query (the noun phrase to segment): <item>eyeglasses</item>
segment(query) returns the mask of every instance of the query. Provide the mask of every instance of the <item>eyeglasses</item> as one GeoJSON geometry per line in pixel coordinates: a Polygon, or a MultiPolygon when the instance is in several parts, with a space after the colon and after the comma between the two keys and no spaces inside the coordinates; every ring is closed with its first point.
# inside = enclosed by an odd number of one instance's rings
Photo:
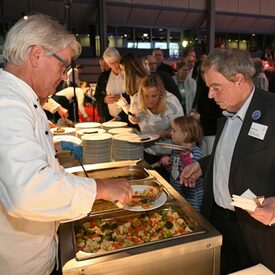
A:
{"type": "Polygon", "coordinates": [[[65,68],[63,72],[63,74],[67,73],[71,68],[71,66],[72,68],[71,63],[68,62],[58,55],[48,50],[47,51],[48,53],[57,60],[62,63],[65,68]]]}

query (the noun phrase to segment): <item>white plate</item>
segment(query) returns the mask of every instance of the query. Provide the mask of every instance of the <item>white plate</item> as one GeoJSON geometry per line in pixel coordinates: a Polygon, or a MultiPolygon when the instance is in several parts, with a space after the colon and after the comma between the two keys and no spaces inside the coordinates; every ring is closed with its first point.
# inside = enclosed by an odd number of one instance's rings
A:
{"type": "Polygon", "coordinates": [[[126,122],[116,121],[108,121],[110,122],[106,122],[101,125],[105,128],[113,128],[126,127],[128,124],[126,122]]]}
{"type": "Polygon", "coordinates": [[[51,128],[50,131],[51,131],[53,135],[62,135],[71,134],[76,132],[76,129],[71,127],[60,127],[56,128],[51,128]],[[60,128],[64,130],[64,132],[59,132],[61,133],[57,132],[54,132],[59,128],[60,128]]]}
{"type": "MultiPolygon", "coordinates": [[[[146,209],[141,206],[130,206],[124,205],[124,207],[122,207],[126,210],[133,211],[147,211],[152,210],[158,208],[164,204],[167,200],[167,196],[165,192],[163,190],[161,196],[151,203],[151,207],[147,208],[146,209]]],[[[145,189],[152,188],[152,186],[146,185],[133,185],[131,186],[134,192],[136,191],[139,192],[143,192],[145,189]]]]}
{"type": "Polygon", "coordinates": [[[105,133],[101,134],[86,134],[81,137],[82,140],[91,141],[97,141],[110,140],[112,139],[112,135],[110,134],[105,133]]]}
{"type": "Polygon", "coordinates": [[[125,133],[129,133],[133,131],[133,128],[126,127],[122,127],[120,128],[113,128],[108,131],[108,133],[115,135],[116,134],[125,133]]]}
{"type": "Polygon", "coordinates": [[[141,135],[136,135],[130,140],[129,141],[129,142],[136,143],[145,143],[153,141],[158,139],[159,137],[159,135],[155,134],[149,134],[151,135],[143,134],[139,134],[141,135]],[[147,139],[145,140],[140,140],[142,139],[147,139]]]}
{"type": "Polygon", "coordinates": [[[83,123],[79,123],[75,124],[75,128],[78,130],[82,129],[95,128],[99,128],[101,127],[101,123],[95,122],[81,122],[83,123]]]}
{"type": "Polygon", "coordinates": [[[99,128],[89,128],[85,129],[77,130],[76,134],[81,136],[85,134],[93,134],[100,133],[98,134],[106,133],[106,130],[99,128]]]}
{"type": "Polygon", "coordinates": [[[130,143],[145,143],[153,141],[159,138],[159,135],[154,135],[140,134],[140,135],[132,133],[123,133],[114,136],[114,140],[125,141],[129,142],[130,143]],[[146,138],[146,140],[140,140],[144,138],[146,138]]]}
{"type": "Polygon", "coordinates": [[[157,145],[165,149],[170,149],[184,151],[190,151],[190,148],[187,148],[183,146],[173,144],[167,143],[165,143],[155,142],[155,145],[157,145]]]}
{"type": "Polygon", "coordinates": [[[53,136],[53,140],[54,142],[61,141],[67,141],[72,142],[79,145],[81,144],[81,139],[78,138],[74,136],[64,135],[56,135],[58,136],[53,136]]]}

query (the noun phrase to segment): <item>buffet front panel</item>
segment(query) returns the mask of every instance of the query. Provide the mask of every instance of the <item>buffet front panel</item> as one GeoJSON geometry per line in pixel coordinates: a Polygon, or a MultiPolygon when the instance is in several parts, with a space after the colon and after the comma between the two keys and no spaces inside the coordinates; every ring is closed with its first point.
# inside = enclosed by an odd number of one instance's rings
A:
{"type": "MultiPolygon", "coordinates": [[[[143,185],[161,188],[168,199],[159,207],[146,211],[130,211],[118,208],[115,204],[101,200],[95,202],[91,212],[85,219],[62,224],[59,229],[60,245],[60,261],[63,274],[170,274],[183,274],[187,271],[189,275],[213,274],[218,275],[220,267],[220,248],[222,244],[222,236],[199,214],[190,206],[188,202],[173,189],[156,171],[145,168],[136,161],[123,161],[91,165],[84,165],[89,177],[97,179],[112,178],[127,178],[132,185],[143,185]]],[[[66,170],[76,175],[85,176],[81,167],[73,167],[66,170]]]]}

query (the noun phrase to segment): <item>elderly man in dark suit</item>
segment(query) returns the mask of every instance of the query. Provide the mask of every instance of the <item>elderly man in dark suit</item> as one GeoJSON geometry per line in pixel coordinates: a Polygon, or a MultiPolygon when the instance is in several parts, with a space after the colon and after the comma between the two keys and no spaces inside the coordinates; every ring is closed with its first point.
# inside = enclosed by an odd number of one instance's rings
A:
{"type": "Polygon", "coordinates": [[[181,182],[188,186],[193,187],[195,177],[203,175],[205,184],[204,200],[202,210],[204,215],[223,235],[223,244],[221,252],[221,274],[226,274],[260,263],[264,264],[275,273],[275,227],[269,226],[275,215],[275,123],[275,96],[254,87],[252,79],[255,72],[253,62],[248,52],[235,49],[215,49],[204,62],[202,67],[206,83],[209,88],[209,98],[213,98],[223,111],[224,117],[220,119],[212,154],[205,158],[186,167],[181,174],[181,182]],[[266,197],[264,204],[256,208],[255,212],[246,211],[231,204],[231,198],[232,194],[241,195],[249,189],[255,194],[266,197]]]}

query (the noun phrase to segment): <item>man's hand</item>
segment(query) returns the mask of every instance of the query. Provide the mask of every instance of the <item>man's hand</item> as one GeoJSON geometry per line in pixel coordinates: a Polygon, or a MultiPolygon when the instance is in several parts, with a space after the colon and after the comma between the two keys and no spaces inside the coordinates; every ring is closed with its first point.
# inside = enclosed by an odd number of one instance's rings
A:
{"type": "Polygon", "coordinates": [[[96,199],[102,199],[114,202],[114,201],[118,201],[124,204],[128,202],[132,199],[132,189],[127,179],[123,178],[118,178],[120,179],[110,179],[96,180],[97,186],[97,194],[96,199]]]}
{"type": "Polygon", "coordinates": [[[61,106],[57,109],[57,111],[58,113],[63,120],[66,120],[68,117],[68,110],[64,108],[61,106]]]}
{"type": "Polygon", "coordinates": [[[275,217],[275,197],[268,197],[270,198],[265,198],[265,199],[262,205],[257,207],[255,211],[253,212],[247,211],[253,218],[266,225],[270,225],[270,224],[275,217]]]}
{"type": "Polygon", "coordinates": [[[104,99],[104,101],[107,105],[108,104],[114,103],[118,101],[120,97],[120,95],[115,96],[111,95],[107,95],[104,99]]]}
{"type": "Polygon", "coordinates": [[[180,176],[180,183],[185,185],[187,187],[194,187],[196,183],[196,181],[201,175],[202,177],[202,172],[200,166],[198,162],[193,162],[192,164],[185,166],[180,176]]]}

